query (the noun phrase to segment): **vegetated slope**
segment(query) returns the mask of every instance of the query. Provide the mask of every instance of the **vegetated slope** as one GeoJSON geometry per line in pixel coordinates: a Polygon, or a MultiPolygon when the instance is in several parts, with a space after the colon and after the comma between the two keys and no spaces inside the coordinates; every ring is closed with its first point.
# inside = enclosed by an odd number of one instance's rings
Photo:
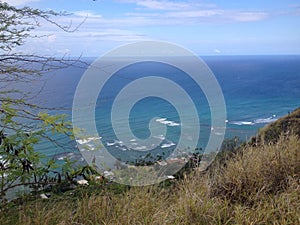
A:
{"type": "Polygon", "coordinates": [[[263,143],[273,143],[277,142],[280,136],[283,135],[287,135],[294,134],[300,137],[300,108],[298,108],[291,113],[266,126],[259,131],[257,137],[252,139],[252,142],[263,143]]]}
{"type": "Polygon", "coordinates": [[[300,224],[300,142],[298,134],[299,109],[288,116],[284,117],[262,129],[257,136],[264,141],[254,145],[253,143],[247,144],[228,156],[221,160],[217,160],[206,172],[195,171],[186,175],[181,179],[168,186],[157,185],[142,187],[132,187],[118,194],[107,191],[100,194],[94,194],[91,187],[71,198],[71,193],[44,200],[31,201],[7,210],[0,214],[0,221],[4,224],[118,224],[260,224],[300,224]],[[85,191],[91,189],[90,193],[85,191]]]}

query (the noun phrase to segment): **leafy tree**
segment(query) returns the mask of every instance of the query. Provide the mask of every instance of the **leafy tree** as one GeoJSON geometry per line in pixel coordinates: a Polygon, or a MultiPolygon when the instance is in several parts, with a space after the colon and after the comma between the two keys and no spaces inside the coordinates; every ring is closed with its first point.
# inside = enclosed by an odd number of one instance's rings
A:
{"type": "MultiPolygon", "coordinates": [[[[18,186],[30,186],[37,189],[41,186],[51,183],[61,182],[61,174],[55,170],[57,166],[53,158],[46,162],[42,158],[43,156],[34,149],[34,145],[44,138],[54,141],[47,133],[49,131],[63,133],[72,137],[72,128],[70,122],[66,122],[66,115],[50,115],[48,109],[36,104],[31,101],[35,96],[29,91],[22,91],[17,84],[29,83],[39,79],[43,74],[52,70],[66,67],[78,63],[84,63],[77,59],[73,60],[64,57],[60,58],[50,57],[27,53],[17,50],[28,40],[41,37],[34,34],[34,29],[38,28],[43,20],[50,23],[67,32],[74,32],[77,28],[72,30],[70,26],[63,26],[55,22],[54,17],[68,15],[65,13],[58,13],[51,11],[45,11],[28,7],[17,8],[6,3],[0,2],[0,111],[0,196],[3,200],[7,191],[18,186]],[[53,176],[48,175],[52,173],[53,176]]],[[[64,168],[65,173],[69,172],[64,168]]]]}

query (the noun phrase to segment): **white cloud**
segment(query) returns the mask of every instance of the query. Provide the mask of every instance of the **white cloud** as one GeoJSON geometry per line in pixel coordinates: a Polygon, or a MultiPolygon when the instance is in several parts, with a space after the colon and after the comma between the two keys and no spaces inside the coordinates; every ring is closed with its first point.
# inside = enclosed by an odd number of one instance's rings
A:
{"type": "Polygon", "coordinates": [[[300,8],[300,4],[289,4],[288,7],[293,8],[300,8]]]}
{"type": "MultiPolygon", "coordinates": [[[[210,23],[238,22],[250,22],[264,20],[270,15],[266,12],[223,9],[213,4],[202,3],[202,1],[191,0],[187,1],[177,1],[161,0],[163,1],[155,0],[118,0],[125,3],[133,3],[146,9],[153,10],[151,12],[139,9],[137,9],[133,12],[126,13],[124,19],[130,20],[130,19],[139,21],[145,23],[142,25],[175,25],[180,24],[195,25],[205,23],[209,24],[210,23]]],[[[131,24],[132,22],[128,23],[131,24]]]]}
{"type": "Polygon", "coordinates": [[[81,23],[83,24],[74,32],[67,33],[54,26],[44,21],[41,21],[41,27],[34,31],[39,36],[46,35],[42,38],[36,39],[30,46],[33,50],[34,43],[39,43],[35,46],[57,46],[56,49],[80,49],[89,49],[94,44],[95,46],[101,43],[126,43],[135,41],[148,40],[156,37],[146,35],[134,28],[153,26],[170,26],[183,25],[192,26],[200,24],[232,23],[235,22],[250,22],[267,18],[267,13],[257,12],[248,12],[229,10],[225,10],[217,8],[196,8],[192,10],[174,11],[135,11],[119,15],[113,15],[109,18],[93,11],[79,11],[73,12],[70,16],[60,17],[56,17],[55,20],[58,24],[67,25],[72,24],[71,30],[81,23]]]}
{"type": "Polygon", "coordinates": [[[138,6],[140,6],[147,9],[154,10],[176,11],[186,10],[190,10],[196,7],[198,8],[201,7],[208,8],[215,7],[215,5],[214,4],[200,3],[202,2],[198,0],[196,1],[191,1],[191,0],[187,2],[181,1],[158,0],[157,0],[119,0],[119,2],[131,3],[135,3],[138,6]]]}
{"type": "MultiPolygon", "coordinates": [[[[39,46],[37,50],[48,48],[50,45],[57,49],[71,49],[73,54],[73,49],[88,49],[88,51],[96,51],[95,45],[104,48],[110,43],[118,44],[151,39],[157,37],[155,33],[150,37],[144,34],[139,28],[144,28],[148,26],[177,26],[181,25],[188,26],[193,26],[201,24],[243,23],[250,22],[254,22],[266,19],[270,14],[258,11],[246,11],[235,9],[225,9],[212,5],[202,5],[201,1],[189,0],[189,3],[176,1],[176,2],[167,1],[149,0],[124,0],[121,2],[130,2],[135,4],[140,7],[144,7],[143,10],[135,8],[126,13],[106,16],[99,14],[92,10],[84,11],[74,11],[71,15],[63,17],[58,17],[54,18],[57,23],[64,26],[72,25],[71,30],[81,23],[81,26],[75,32],[67,33],[54,26],[44,21],[41,21],[41,27],[34,31],[38,34],[45,35],[43,38],[37,39],[30,44],[29,48],[33,51],[35,46],[39,46]],[[102,47],[100,43],[105,43],[102,47]]],[[[214,49],[214,45],[209,47],[207,51],[217,54],[222,52],[218,49],[214,49]]],[[[147,30],[145,33],[151,35],[147,30]]],[[[222,53],[227,52],[224,49],[222,53]]]]}
{"type": "Polygon", "coordinates": [[[187,9],[190,7],[189,4],[181,2],[162,1],[149,0],[145,0],[143,1],[136,1],[136,3],[138,6],[142,6],[148,8],[148,9],[161,10],[182,10],[187,9]]]}
{"type": "Polygon", "coordinates": [[[75,16],[84,17],[96,19],[97,18],[102,18],[102,15],[94,13],[95,12],[89,11],[77,11],[73,12],[74,17],[75,16]]]}
{"type": "Polygon", "coordinates": [[[168,17],[176,17],[184,19],[185,18],[196,17],[210,17],[218,15],[222,15],[224,13],[223,10],[198,10],[196,11],[186,11],[176,12],[166,13],[165,16],[168,17]]]}
{"type": "Polygon", "coordinates": [[[11,5],[16,6],[22,6],[32,2],[37,2],[41,0],[5,0],[2,2],[5,2],[11,5]]]}
{"type": "Polygon", "coordinates": [[[252,22],[264,20],[268,18],[269,14],[265,12],[259,12],[237,11],[231,10],[213,9],[203,10],[199,10],[183,11],[177,12],[177,11],[158,13],[130,13],[126,14],[127,17],[123,19],[129,25],[145,26],[148,25],[181,25],[185,24],[187,25],[210,24],[222,23],[243,22],[252,22]]]}
{"type": "Polygon", "coordinates": [[[106,48],[100,43],[106,43],[104,44],[111,43],[120,44],[140,41],[151,40],[150,38],[144,35],[124,29],[92,29],[89,28],[71,33],[67,33],[62,31],[34,31],[34,34],[42,37],[38,38],[34,38],[27,42],[25,46],[27,52],[38,52],[42,50],[47,53],[51,52],[58,55],[67,54],[80,54],[80,52],[86,51],[90,53],[93,51],[98,51],[100,45],[100,48],[106,48]]]}
{"type": "Polygon", "coordinates": [[[71,52],[71,50],[67,48],[63,49],[61,49],[57,50],[57,52],[58,54],[67,55],[71,52]]]}
{"type": "Polygon", "coordinates": [[[99,31],[85,31],[72,34],[73,38],[78,38],[88,40],[86,39],[93,40],[97,40],[102,41],[104,40],[121,42],[126,41],[130,42],[131,41],[137,41],[146,40],[150,39],[143,35],[137,34],[128,30],[114,29],[105,29],[107,30],[99,31]]]}
{"type": "Polygon", "coordinates": [[[57,38],[57,36],[53,34],[51,36],[50,34],[47,38],[48,42],[52,43],[53,41],[54,43],[57,38]]]}
{"type": "Polygon", "coordinates": [[[285,14],[290,14],[298,16],[300,16],[300,4],[291,4],[290,3],[289,8],[291,8],[292,12],[288,12],[285,14]]]}
{"type": "Polygon", "coordinates": [[[243,22],[259,21],[262,20],[266,19],[268,16],[268,14],[264,12],[233,12],[231,15],[230,13],[228,17],[236,21],[243,22]]]}

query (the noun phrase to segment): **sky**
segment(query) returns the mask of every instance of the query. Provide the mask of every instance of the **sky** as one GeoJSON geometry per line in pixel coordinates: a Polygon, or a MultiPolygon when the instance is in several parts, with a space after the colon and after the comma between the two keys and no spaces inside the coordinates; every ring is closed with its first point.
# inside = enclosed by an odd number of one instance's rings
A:
{"type": "Polygon", "coordinates": [[[22,50],[50,55],[59,55],[66,54],[72,56],[101,56],[106,52],[119,46],[129,43],[148,40],[165,41],[176,44],[188,49],[198,55],[259,55],[300,54],[300,0],[253,0],[249,1],[237,0],[4,0],[7,2],[18,7],[28,6],[45,10],[64,11],[68,12],[67,16],[53,18],[57,23],[68,26],[74,29],[79,26],[74,32],[66,33],[51,24],[43,22],[41,27],[34,32],[38,34],[47,35],[42,38],[27,41],[22,50]]]}

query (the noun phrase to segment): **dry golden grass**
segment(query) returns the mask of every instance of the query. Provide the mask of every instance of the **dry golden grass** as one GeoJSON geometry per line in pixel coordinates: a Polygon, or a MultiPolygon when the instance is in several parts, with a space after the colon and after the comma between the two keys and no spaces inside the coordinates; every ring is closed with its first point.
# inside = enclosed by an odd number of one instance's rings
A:
{"type": "Polygon", "coordinates": [[[267,125],[261,129],[253,140],[253,142],[260,143],[276,143],[281,135],[289,135],[294,134],[300,137],[300,107],[292,112],[285,116],[280,118],[276,121],[267,125]]]}
{"type": "Polygon", "coordinates": [[[282,138],[275,144],[256,147],[247,146],[240,150],[233,156],[220,163],[216,162],[207,173],[193,172],[169,187],[163,187],[156,185],[145,187],[135,187],[121,194],[114,194],[109,191],[102,194],[85,194],[80,198],[72,198],[65,195],[44,200],[31,201],[17,207],[11,208],[6,211],[1,212],[0,218],[1,224],[17,224],[28,225],[41,224],[45,225],[56,224],[66,225],[87,224],[147,224],[229,224],[278,224],[282,225],[289,224],[294,225],[300,223],[300,141],[295,135],[288,138],[282,138]]]}
{"type": "Polygon", "coordinates": [[[240,202],[251,205],[267,195],[279,193],[285,190],[289,184],[290,181],[299,180],[300,166],[300,147],[299,140],[294,136],[292,136],[287,139],[282,137],[275,145],[262,145],[258,147],[245,147],[236,154],[235,157],[228,159],[225,166],[223,165],[213,172],[214,178],[212,181],[212,191],[217,196],[221,196],[226,198],[232,202],[240,202]]]}

